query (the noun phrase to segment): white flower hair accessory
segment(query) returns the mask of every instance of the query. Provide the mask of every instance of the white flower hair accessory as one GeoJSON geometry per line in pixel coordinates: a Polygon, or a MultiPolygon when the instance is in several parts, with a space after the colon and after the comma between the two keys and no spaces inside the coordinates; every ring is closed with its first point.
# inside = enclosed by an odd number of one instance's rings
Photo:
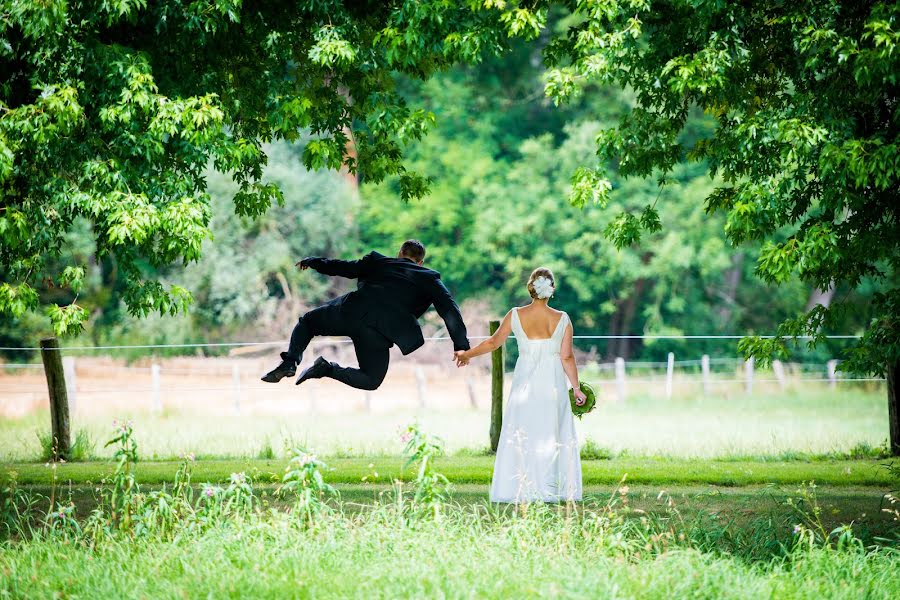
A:
{"type": "Polygon", "coordinates": [[[534,280],[532,284],[535,294],[538,299],[547,299],[551,297],[555,291],[554,283],[547,277],[543,276],[539,276],[534,280]]]}

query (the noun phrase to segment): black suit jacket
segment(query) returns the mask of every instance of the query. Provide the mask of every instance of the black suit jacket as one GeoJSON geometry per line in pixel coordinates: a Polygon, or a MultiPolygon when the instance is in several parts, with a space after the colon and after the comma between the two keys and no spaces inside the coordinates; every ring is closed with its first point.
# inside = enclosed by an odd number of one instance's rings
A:
{"type": "Polygon", "coordinates": [[[387,257],[376,252],[371,252],[358,260],[350,261],[313,257],[303,259],[303,264],[323,274],[358,279],[358,289],[335,300],[347,313],[348,318],[358,319],[374,328],[399,347],[404,356],[424,345],[424,338],[417,320],[433,304],[444,321],[454,344],[454,350],[466,350],[470,348],[465,325],[457,305],[436,271],[423,267],[408,259],[387,257]]]}

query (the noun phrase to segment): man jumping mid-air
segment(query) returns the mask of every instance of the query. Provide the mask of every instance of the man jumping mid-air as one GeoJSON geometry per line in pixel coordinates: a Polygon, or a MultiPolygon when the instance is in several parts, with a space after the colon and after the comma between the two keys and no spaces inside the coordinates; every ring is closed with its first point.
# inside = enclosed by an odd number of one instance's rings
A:
{"type": "Polygon", "coordinates": [[[296,379],[297,386],[309,379],[329,377],[356,388],[368,390],[377,389],[384,379],[389,365],[389,348],[395,343],[405,356],[424,345],[424,338],[417,320],[433,304],[444,321],[456,351],[470,349],[466,329],[457,305],[437,272],[424,267],[425,248],[418,240],[407,240],[401,247],[398,257],[391,258],[373,251],[355,262],[314,257],[303,258],[297,265],[302,270],[311,268],[325,275],[358,279],[357,290],[335,299],[302,315],[292,333],[287,352],[281,353],[282,363],[262,377],[263,381],[274,383],[294,375],[304,351],[314,336],[349,336],[353,342],[360,368],[341,367],[320,357],[296,379]]]}

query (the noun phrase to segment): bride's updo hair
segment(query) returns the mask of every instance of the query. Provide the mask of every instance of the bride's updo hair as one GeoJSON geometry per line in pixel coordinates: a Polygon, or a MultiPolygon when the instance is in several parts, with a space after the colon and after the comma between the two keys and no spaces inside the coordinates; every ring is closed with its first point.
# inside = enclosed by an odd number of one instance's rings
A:
{"type": "Polygon", "coordinates": [[[532,272],[527,283],[527,289],[532,299],[549,299],[555,291],[556,285],[555,277],[553,273],[549,268],[543,267],[539,267],[532,272]],[[549,281],[549,285],[545,282],[549,281]]]}

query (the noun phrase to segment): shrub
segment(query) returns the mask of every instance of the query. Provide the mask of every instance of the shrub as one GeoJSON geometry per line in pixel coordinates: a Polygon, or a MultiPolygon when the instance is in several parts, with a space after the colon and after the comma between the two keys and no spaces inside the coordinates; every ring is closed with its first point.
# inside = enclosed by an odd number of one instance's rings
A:
{"type": "MultiPolygon", "coordinates": [[[[87,460],[94,457],[95,443],[86,429],[79,429],[75,435],[75,439],[70,449],[70,453],[67,459],[70,462],[78,462],[87,460]]],[[[54,443],[51,433],[46,433],[38,432],[38,436],[41,448],[40,461],[45,462],[51,460],[54,455],[54,443]]]]}
{"type": "Polygon", "coordinates": [[[275,454],[270,441],[267,437],[266,439],[256,456],[258,459],[269,460],[275,458],[275,454]]]}
{"type": "Polygon", "coordinates": [[[582,460],[608,460],[614,457],[613,451],[605,447],[603,447],[590,439],[586,439],[586,440],[580,451],[580,456],[582,460]]]}

